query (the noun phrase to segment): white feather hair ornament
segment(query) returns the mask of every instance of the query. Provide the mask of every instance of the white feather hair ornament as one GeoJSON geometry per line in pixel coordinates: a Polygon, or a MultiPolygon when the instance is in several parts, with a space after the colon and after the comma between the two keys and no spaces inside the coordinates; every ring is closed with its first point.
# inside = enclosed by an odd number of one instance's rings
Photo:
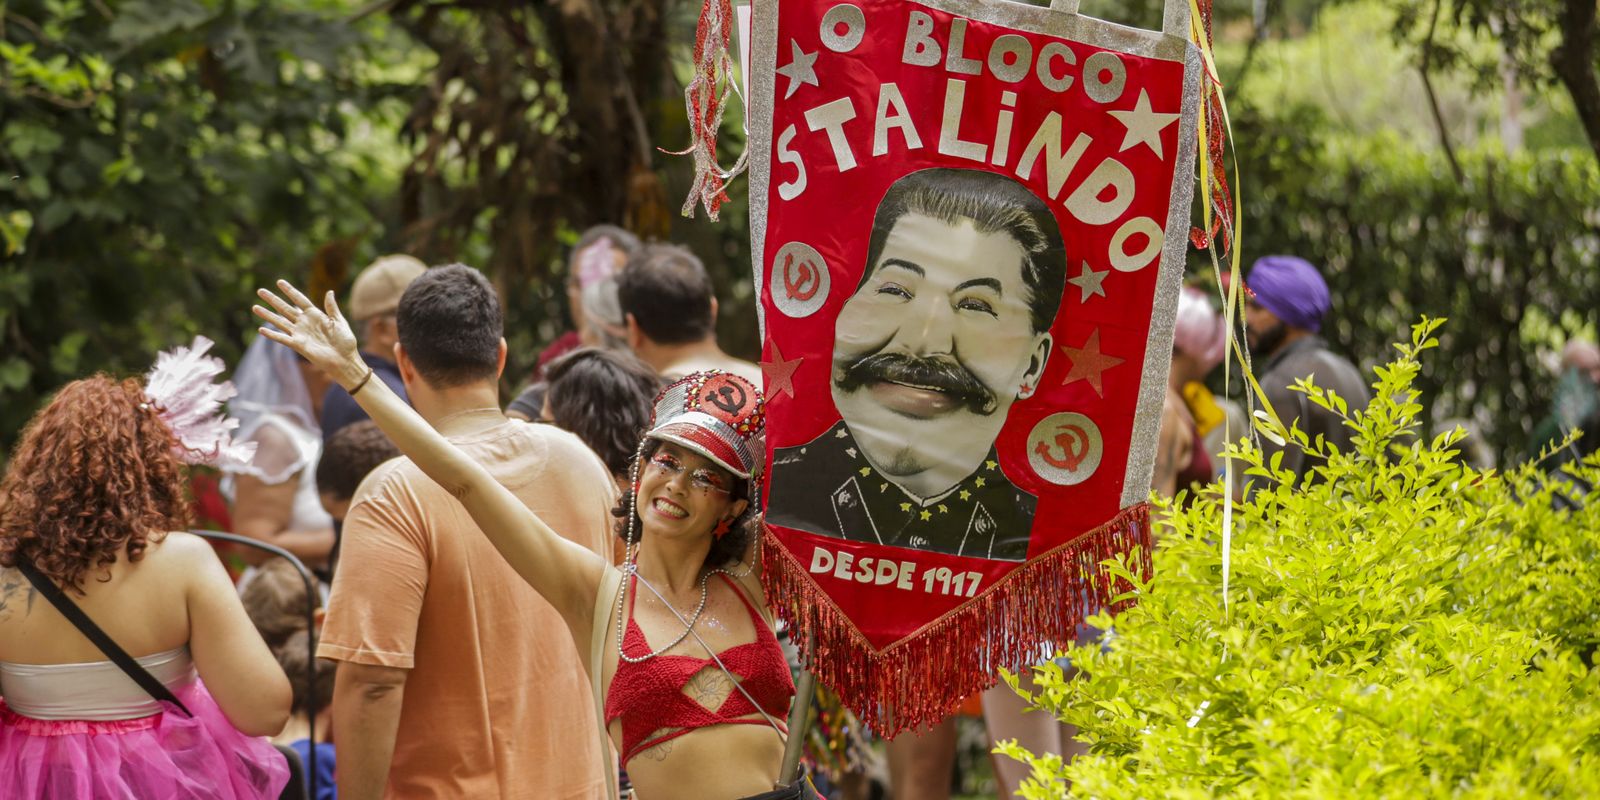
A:
{"type": "Polygon", "coordinates": [[[231,435],[240,423],[223,412],[224,404],[238,393],[231,381],[212,382],[227,370],[222,359],[205,355],[214,343],[204,336],[196,336],[191,345],[177,347],[159,354],[145,381],[145,395],[178,441],[177,454],[186,463],[220,467],[249,465],[257,448],[255,442],[235,443],[231,435]]]}

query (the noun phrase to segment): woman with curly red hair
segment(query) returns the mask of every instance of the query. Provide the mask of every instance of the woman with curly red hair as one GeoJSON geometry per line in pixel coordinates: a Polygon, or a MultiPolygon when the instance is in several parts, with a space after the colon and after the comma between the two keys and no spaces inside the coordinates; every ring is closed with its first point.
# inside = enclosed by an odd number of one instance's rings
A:
{"type": "Polygon", "coordinates": [[[0,484],[0,711],[0,798],[79,798],[91,797],[276,798],[288,779],[284,759],[261,738],[284,727],[291,701],[290,684],[248,619],[220,561],[205,541],[181,530],[188,520],[184,462],[249,455],[227,441],[230,425],[210,414],[232,388],[208,385],[222,365],[202,356],[208,342],[198,340],[194,349],[162,361],[178,371],[153,370],[147,385],[99,375],[69,384],[30,422],[0,484]]]}

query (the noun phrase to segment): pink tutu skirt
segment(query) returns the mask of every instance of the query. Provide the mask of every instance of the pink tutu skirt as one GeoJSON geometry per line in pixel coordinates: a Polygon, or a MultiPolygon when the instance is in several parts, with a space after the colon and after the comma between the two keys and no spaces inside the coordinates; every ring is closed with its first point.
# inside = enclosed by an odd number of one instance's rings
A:
{"type": "Polygon", "coordinates": [[[246,736],[233,727],[199,680],[172,691],[194,715],[192,719],[168,704],[166,712],[132,720],[100,721],[38,720],[15,714],[0,701],[0,798],[7,800],[136,800],[175,798],[202,800],[252,800],[277,798],[289,779],[286,760],[266,739],[246,736]]]}

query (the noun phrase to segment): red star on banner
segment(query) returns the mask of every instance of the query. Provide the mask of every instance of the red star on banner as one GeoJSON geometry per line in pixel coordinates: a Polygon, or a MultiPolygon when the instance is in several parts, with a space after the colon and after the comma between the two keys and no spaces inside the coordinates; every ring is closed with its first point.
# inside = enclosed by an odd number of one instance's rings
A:
{"type": "Polygon", "coordinates": [[[771,349],[771,359],[760,364],[766,383],[766,396],[769,401],[775,398],[779,392],[784,393],[791,398],[795,397],[792,381],[793,376],[803,361],[803,357],[785,361],[775,341],[771,349]]]}
{"type": "Polygon", "coordinates": [[[1103,396],[1102,372],[1123,363],[1124,359],[1103,354],[1100,349],[1099,330],[1095,328],[1081,348],[1074,348],[1063,345],[1062,349],[1071,363],[1071,368],[1062,385],[1070,384],[1078,380],[1086,380],[1099,396],[1103,396]]]}

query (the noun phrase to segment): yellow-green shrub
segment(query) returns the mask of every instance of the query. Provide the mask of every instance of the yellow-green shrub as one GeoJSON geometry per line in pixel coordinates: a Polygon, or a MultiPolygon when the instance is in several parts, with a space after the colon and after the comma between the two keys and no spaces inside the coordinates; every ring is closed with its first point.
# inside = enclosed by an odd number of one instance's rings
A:
{"type": "MultiPolygon", "coordinates": [[[[1236,465],[1265,480],[1263,488],[1234,510],[1228,604],[1222,596],[1220,491],[1209,489],[1189,508],[1168,510],[1148,582],[1115,567],[1133,582],[1141,602],[1115,620],[1109,648],[1076,646],[1069,654],[1083,674],[1067,681],[1058,667],[1040,668],[1034,704],[1078,726],[1092,753],[1069,764],[1004,743],[998,748],[1035,768],[1022,794],[1038,800],[1070,795],[1097,798],[1600,797],[1600,673],[1593,665],[1600,629],[1600,497],[1586,489],[1600,481],[1600,461],[1575,468],[1576,481],[1524,468],[1508,474],[1476,472],[1455,460],[1456,432],[1419,440],[1421,406],[1412,382],[1439,322],[1424,320],[1395,361],[1377,370],[1375,399],[1366,411],[1345,417],[1358,434],[1352,453],[1334,453],[1295,430],[1287,434],[1298,445],[1327,456],[1319,481],[1300,486],[1249,446],[1236,449],[1236,465]]],[[[1339,412],[1342,403],[1309,383],[1301,387],[1312,402],[1339,412]]]]}

